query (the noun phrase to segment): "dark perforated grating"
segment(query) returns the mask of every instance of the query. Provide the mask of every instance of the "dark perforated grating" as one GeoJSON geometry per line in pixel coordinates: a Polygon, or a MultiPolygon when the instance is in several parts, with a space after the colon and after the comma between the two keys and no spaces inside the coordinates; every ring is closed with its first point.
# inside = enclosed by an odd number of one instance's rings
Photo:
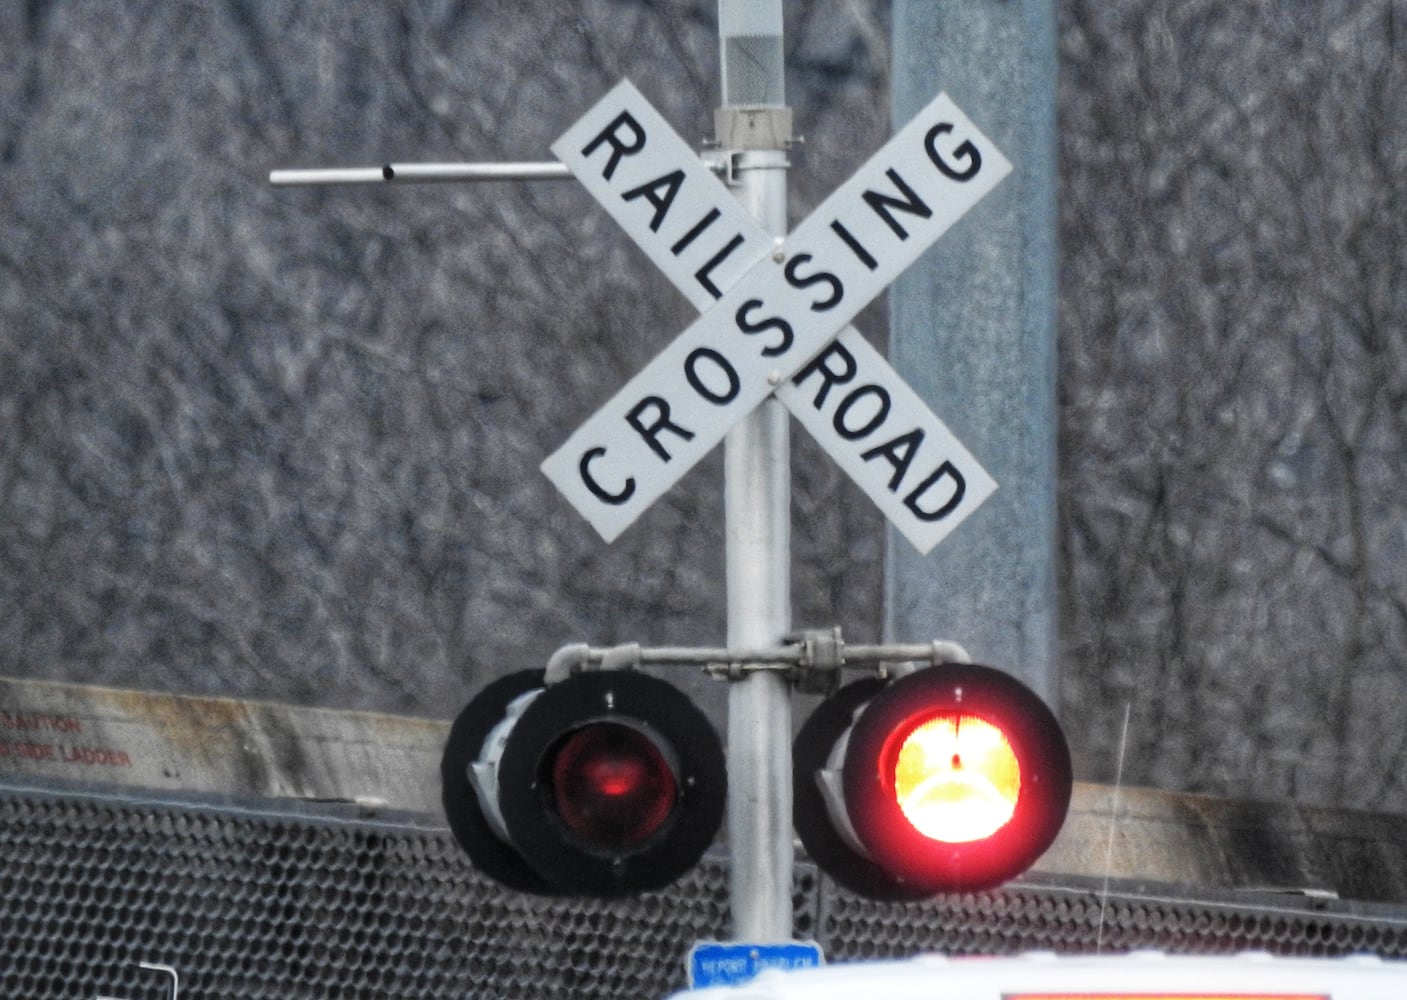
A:
{"type": "Polygon", "coordinates": [[[670,891],[611,906],[550,901],[501,892],[473,872],[444,831],[326,815],[279,815],[229,809],[9,791],[0,795],[0,995],[27,998],[166,997],[170,978],[138,966],[142,962],[166,964],[180,971],[182,998],[401,997],[650,997],[683,985],[684,956],[693,940],[720,936],[727,915],[726,882],[720,864],[703,865],[670,891]]]}
{"type": "Polygon", "coordinates": [[[1407,957],[1407,920],[1327,911],[1327,902],[1289,909],[1269,898],[1264,906],[1109,894],[1102,908],[1099,891],[1021,885],[997,892],[940,898],[921,905],[878,904],[848,895],[832,900],[821,923],[828,959],[835,961],[899,957],[930,950],[956,954],[1009,954],[1029,951],[1090,952],[1099,944],[1104,951],[1116,953],[1139,949],[1195,953],[1231,953],[1252,950],[1288,955],[1324,956],[1371,952],[1387,957],[1407,957]]]}
{"type": "MultiPolygon", "coordinates": [[[[169,977],[138,966],[145,961],[179,969],[182,998],[533,998],[652,998],[683,986],[685,954],[694,940],[723,937],[727,929],[726,872],[719,858],[708,860],[668,892],[613,904],[542,900],[502,892],[470,870],[446,832],[405,821],[371,820],[334,804],[276,813],[215,803],[183,804],[11,788],[0,791],[0,995],[33,999],[108,996],[131,1000],[168,997],[169,977]]],[[[1036,886],[909,906],[881,905],[831,890],[802,865],[794,885],[798,936],[818,939],[832,960],[904,955],[923,950],[1003,953],[1034,949],[1089,950],[1100,926],[1096,893],[1036,886]]],[[[1230,950],[1253,948],[1308,954],[1372,951],[1397,956],[1407,955],[1407,927],[1343,914],[1114,897],[1103,918],[1107,949],[1230,950]]]]}

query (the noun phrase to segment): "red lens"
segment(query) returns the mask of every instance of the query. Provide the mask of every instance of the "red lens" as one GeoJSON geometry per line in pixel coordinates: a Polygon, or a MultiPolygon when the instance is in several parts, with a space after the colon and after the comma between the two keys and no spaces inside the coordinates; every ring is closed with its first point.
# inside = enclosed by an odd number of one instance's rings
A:
{"type": "Polygon", "coordinates": [[[568,735],[557,750],[552,763],[553,792],[558,815],[572,832],[594,846],[610,849],[634,846],[656,833],[666,822],[674,808],[679,790],[674,773],[654,741],[637,729],[612,722],[592,723],[568,735]]]}
{"type": "Polygon", "coordinates": [[[933,840],[951,844],[985,840],[1008,823],[1014,816],[1021,789],[1020,766],[1007,735],[984,719],[966,713],[951,712],[938,715],[906,732],[898,749],[894,775],[894,793],[901,811],[918,832],[933,840]]]}

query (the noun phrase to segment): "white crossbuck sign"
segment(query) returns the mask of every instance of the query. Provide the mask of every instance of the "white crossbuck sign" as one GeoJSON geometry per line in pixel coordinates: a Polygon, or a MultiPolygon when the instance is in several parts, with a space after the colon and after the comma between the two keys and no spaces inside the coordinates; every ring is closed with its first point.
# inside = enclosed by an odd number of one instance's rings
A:
{"type": "Polygon", "coordinates": [[[995,491],[996,483],[878,352],[850,325],[850,320],[1012,170],[1010,164],[945,95],[940,95],[778,245],[628,80],[620,82],[551,148],[702,314],[541,464],[546,475],[608,542],[614,539],[714,446],[733,425],[773,392],[920,552],[928,552],[995,491]]]}

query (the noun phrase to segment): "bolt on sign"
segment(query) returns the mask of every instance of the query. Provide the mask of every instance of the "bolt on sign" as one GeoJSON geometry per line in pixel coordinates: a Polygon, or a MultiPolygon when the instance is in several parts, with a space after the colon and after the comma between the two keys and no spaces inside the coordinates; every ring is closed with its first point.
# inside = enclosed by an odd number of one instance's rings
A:
{"type": "Polygon", "coordinates": [[[613,540],[721,440],[728,430],[773,392],[920,552],[928,552],[994,492],[997,483],[881,356],[848,323],[864,307],[1011,171],[1011,164],[944,94],[937,97],[779,244],[750,216],[723,184],[628,81],[622,81],[565,133],[551,148],[702,314],[541,464],[545,474],[607,541],[613,540]]]}

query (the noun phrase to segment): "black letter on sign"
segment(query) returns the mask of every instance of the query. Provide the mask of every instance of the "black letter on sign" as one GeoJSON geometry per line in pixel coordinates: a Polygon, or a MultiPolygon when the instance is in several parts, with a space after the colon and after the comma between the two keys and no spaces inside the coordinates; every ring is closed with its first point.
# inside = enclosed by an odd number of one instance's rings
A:
{"type": "Polygon", "coordinates": [[[579,463],[579,470],[582,480],[593,495],[607,504],[619,505],[628,501],[635,491],[636,485],[633,477],[627,477],[625,484],[618,493],[609,493],[598,483],[591,473],[590,466],[593,461],[606,453],[606,448],[597,446],[584,453],[579,463]]]}
{"type": "Polygon", "coordinates": [[[883,457],[890,463],[894,470],[887,485],[890,492],[895,492],[905,476],[915,454],[921,445],[925,435],[921,429],[916,428],[889,441],[868,450],[861,455],[865,462],[877,457],[883,457]]]}
{"type": "Polygon", "coordinates": [[[889,209],[894,208],[925,218],[932,217],[932,211],[902,179],[894,169],[890,168],[885,173],[899,190],[906,196],[907,200],[902,200],[890,195],[868,190],[862,193],[863,199],[886,223],[901,240],[907,239],[908,233],[893,216],[889,209]]]}
{"type": "Polygon", "coordinates": [[[854,356],[836,339],[800,370],[793,378],[793,384],[798,386],[813,373],[821,372],[822,382],[813,401],[814,408],[820,411],[832,385],[847,383],[855,377],[857,366],[854,356]],[[827,365],[827,360],[833,357],[839,358],[845,369],[841,371],[834,370],[827,365]]]}
{"type": "Polygon", "coordinates": [[[853,441],[866,436],[880,426],[887,417],[891,404],[890,396],[885,388],[872,384],[865,384],[852,391],[838,406],[833,418],[833,427],[842,438],[853,441]],[[856,401],[866,395],[876,395],[879,401],[878,409],[868,422],[857,429],[847,428],[845,418],[856,401]]]}
{"type": "Polygon", "coordinates": [[[739,377],[733,367],[722,354],[710,348],[700,347],[691,352],[687,357],[684,364],[685,375],[691,387],[702,397],[708,401],[717,405],[726,405],[737,397],[740,387],[739,377]],[[711,359],[728,383],[726,392],[717,393],[704,384],[696,370],[698,359],[706,357],[711,359]]]}
{"type": "Polygon", "coordinates": [[[759,299],[750,299],[739,308],[735,316],[735,322],[740,332],[751,335],[773,328],[779,332],[780,338],[776,344],[763,349],[761,353],[765,357],[770,357],[785,353],[791,346],[794,336],[792,327],[783,318],[774,316],[757,321],[752,320],[748,314],[765,304],[759,299]]]}
{"type": "Polygon", "coordinates": [[[831,222],[831,229],[842,239],[855,255],[869,270],[873,271],[877,269],[877,261],[843,224],[838,220],[831,222]]]}
{"type": "Polygon", "coordinates": [[[813,259],[813,254],[801,253],[789,260],[784,269],[784,275],[788,284],[799,290],[818,283],[826,283],[831,290],[828,298],[813,302],[810,307],[813,312],[827,311],[835,306],[842,300],[844,291],[842,282],[833,274],[823,271],[806,276],[798,276],[797,268],[813,259]]]}
{"type": "Polygon", "coordinates": [[[966,140],[954,150],[955,154],[968,160],[968,164],[965,169],[959,170],[949,165],[936,147],[937,136],[952,132],[953,126],[948,123],[937,124],[928,132],[925,143],[928,154],[940,171],[953,180],[966,181],[972,178],[981,169],[982,159],[980,153],[970,140],[966,140]]]}
{"type": "Polygon", "coordinates": [[[739,246],[744,242],[742,234],[736,234],[729,242],[695,273],[696,280],[716,299],[721,297],[722,293],[711,280],[710,273],[739,246]]]}
{"type": "Polygon", "coordinates": [[[675,424],[669,420],[670,407],[666,401],[656,396],[647,396],[638,402],[626,415],[627,422],[634,428],[657,455],[667,462],[671,459],[671,454],[657,440],[658,434],[666,430],[673,432],[685,440],[690,440],[695,436],[692,432],[675,424]],[[653,424],[646,427],[641,417],[642,413],[652,406],[655,411],[655,419],[653,424]]]}
{"type": "Polygon", "coordinates": [[[588,157],[604,142],[610,145],[611,153],[602,173],[603,179],[610,180],[619,161],[625,155],[632,155],[643,149],[646,139],[645,133],[637,121],[628,111],[622,111],[605,129],[588,143],[581,151],[582,157],[588,157]],[[617,134],[623,126],[635,134],[631,145],[621,141],[617,134]]]}
{"type": "Polygon", "coordinates": [[[676,170],[655,180],[650,181],[622,194],[623,200],[630,201],[643,196],[656,209],[650,224],[651,232],[657,232],[684,180],[683,170],[676,170]]]}
{"type": "Polygon", "coordinates": [[[672,254],[677,256],[685,249],[706,229],[722,215],[717,207],[710,209],[708,213],[675,243],[670,248],[672,254]]]}
{"type": "Polygon", "coordinates": [[[945,461],[926,479],[915,488],[904,500],[905,505],[922,521],[934,521],[939,520],[951,513],[961,501],[965,492],[965,480],[950,461],[945,461]],[[924,493],[944,476],[952,477],[954,484],[954,489],[951,498],[935,511],[921,509],[918,502],[924,493]]]}

